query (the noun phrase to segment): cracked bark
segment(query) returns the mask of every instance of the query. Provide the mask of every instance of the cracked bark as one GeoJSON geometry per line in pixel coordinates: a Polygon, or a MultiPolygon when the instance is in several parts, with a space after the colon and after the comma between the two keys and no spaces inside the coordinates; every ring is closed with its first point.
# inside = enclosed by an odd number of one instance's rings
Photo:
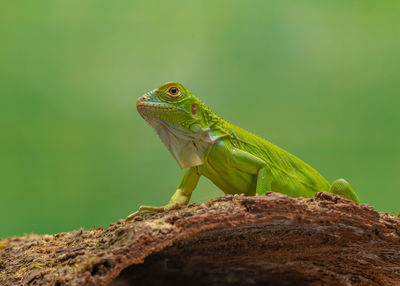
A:
{"type": "Polygon", "coordinates": [[[400,219],[390,214],[378,213],[367,205],[359,205],[332,194],[321,192],[311,199],[292,198],[276,193],[268,193],[263,196],[252,197],[228,195],[201,205],[195,204],[166,213],[145,214],[128,223],[121,220],[113,224],[107,229],[80,230],[52,235],[38,235],[32,234],[0,240],[0,285],[111,285],[115,286],[134,285],[269,285],[400,285],[400,219]]]}

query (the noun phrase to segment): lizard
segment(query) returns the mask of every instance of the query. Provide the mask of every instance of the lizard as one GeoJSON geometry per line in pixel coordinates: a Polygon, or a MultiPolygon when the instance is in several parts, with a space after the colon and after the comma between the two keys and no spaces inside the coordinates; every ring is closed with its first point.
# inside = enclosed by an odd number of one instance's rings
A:
{"type": "Polygon", "coordinates": [[[165,206],[140,206],[139,210],[128,216],[127,221],[142,213],[168,211],[188,204],[192,194],[201,176],[208,178],[226,194],[262,195],[269,191],[279,192],[292,197],[311,197],[319,191],[327,191],[341,196],[360,204],[359,199],[350,184],[344,179],[337,179],[331,184],[318,172],[309,165],[297,157],[275,145],[251,133],[224,120],[213,112],[194,95],[181,84],[177,82],[168,82],[138,98],[136,102],[136,106],[139,113],[155,130],[180,167],[187,169],[175,192],[165,206]]]}

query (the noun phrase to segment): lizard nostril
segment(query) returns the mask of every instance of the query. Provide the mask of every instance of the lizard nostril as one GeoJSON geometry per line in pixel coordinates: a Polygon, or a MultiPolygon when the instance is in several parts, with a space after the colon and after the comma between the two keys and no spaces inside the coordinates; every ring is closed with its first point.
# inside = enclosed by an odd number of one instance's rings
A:
{"type": "Polygon", "coordinates": [[[137,106],[140,105],[148,99],[146,95],[142,95],[144,96],[141,96],[138,98],[136,102],[137,106]]]}

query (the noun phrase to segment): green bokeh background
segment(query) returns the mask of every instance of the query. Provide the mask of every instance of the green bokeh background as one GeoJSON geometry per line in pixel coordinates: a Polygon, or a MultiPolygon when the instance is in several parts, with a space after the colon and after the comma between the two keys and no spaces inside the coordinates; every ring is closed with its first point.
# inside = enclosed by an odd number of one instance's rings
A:
{"type": "MultiPolygon", "coordinates": [[[[350,0],[314,1],[233,1],[4,1],[0,5],[0,237],[32,232],[53,233],[110,224],[137,209],[140,204],[161,205],[166,203],[176,187],[183,173],[154,132],[136,112],[135,103],[137,97],[167,81],[180,81],[220,116],[271,141],[303,159],[317,169],[330,181],[343,176],[349,180],[363,202],[375,206],[377,210],[397,213],[400,208],[400,138],[398,125],[400,117],[400,42],[399,15],[400,1],[354,1],[350,0]]],[[[203,177],[194,194],[193,201],[201,202],[223,194],[203,177]]]]}

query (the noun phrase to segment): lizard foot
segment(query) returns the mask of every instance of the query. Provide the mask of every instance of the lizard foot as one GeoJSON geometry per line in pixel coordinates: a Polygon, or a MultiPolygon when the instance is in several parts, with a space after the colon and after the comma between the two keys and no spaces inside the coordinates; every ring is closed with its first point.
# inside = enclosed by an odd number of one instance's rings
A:
{"type": "Polygon", "coordinates": [[[178,208],[180,206],[177,204],[173,204],[175,205],[168,205],[160,207],[148,206],[140,206],[138,211],[135,212],[129,215],[125,220],[127,222],[132,220],[137,216],[141,214],[148,213],[154,213],[163,212],[178,208]]]}

